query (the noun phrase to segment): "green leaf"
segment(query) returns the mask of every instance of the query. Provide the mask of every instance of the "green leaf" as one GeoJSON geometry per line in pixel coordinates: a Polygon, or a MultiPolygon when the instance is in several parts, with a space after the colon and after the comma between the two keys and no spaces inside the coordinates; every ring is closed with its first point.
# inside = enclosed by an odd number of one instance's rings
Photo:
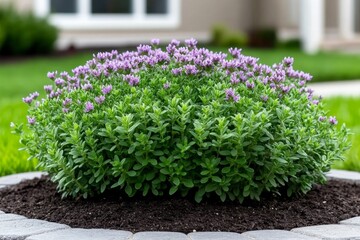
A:
{"type": "Polygon", "coordinates": [[[128,176],[133,177],[137,175],[137,172],[135,171],[131,171],[133,170],[127,172],[127,174],[128,176]]]}
{"type": "Polygon", "coordinates": [[[102,194],[105,190],[107,186],[107,182],[103,182],[105,183],[102,183],[100,190],[100,191],[102,194]]]}
{"type": "Polygon", "coordinates": [[[176,186],[172,186],[169,191],[169,195],[173,195],[178,189],[178,187],[176,186]]]}
{"type": "Polygon", "coordinates": [[[215,182],[221,183],[220,182],[222,181],[220,177],[216,176],[212,176],[211,179],[215,182]]]}
{"type": "Polygon", "coordinates": [[[192,180],[190,179],[183,179],[182,182],[187,188],[191,188],[194,187],[194,184],[192,180]]]}
{"type": "Polygon", "coordinates": [[[139,182],[135,184],[135,189],[139,190],[142,186],[142,183],[139,182]]]}
{"type": "Polygon", "coordinates": [[[277,186],[276,182],[274,178],[270,178],[272,179],[269,179],[270,184],[274,187],[278,187],[277,186]]]}
{"type": "Polygon", "coordinates": [[[204,188],[202,188],[198,190],[195,195],[195,200],[198,204],[199,203],[202,201],[203,196],[205,193],[205,192],[204,188]]]}
{"type": "Polygon", "coordinates": [[[173,178],[172,182],[177,186],[179,186],[180,182],[179,178],[175,177],[176,178],[173,178]]]}
{"type": "Polygon", "coordinates": [[[237,156],[238,153],[236,149],[232,149],[230,153],[232,154],[230,155],[234,157],[237,156]]]}
{"type": "Polygon", "coordinates": [[[131,186],[129,185],[128,184],[125,188],[126,195],[127,194],[130,198],[132,196],[133,190],[131,186]]]}
{"type": "Polygon", "coordinates": [[[155,151],[152,153],[156,156],[163,156],[164,154],[164,152],[162,151],[159,150],[155,151]]]}
{"type": "Polygon", "coordinates": [[[225,174],[230,172],[231,168],[230,170],[230,167],[227,167],[223,168],[221,172],[225,174]]]}
{"type": "Polygon", "coordinates": [[[141,195],[146,196],[148,194],[150,187],[150,185],[149,184],[145,184],[144,188],[143,189],[143,194],[141,195]]]}
{"type": "Polygon", "coordinates": [[[222,150],[224,151],[220,151],[219,154],[223,156],[227,156],[231,155],[231,152],[227,150],[222,150]]]}
{"type": "Polygon", "coordinates": [[[207,192],[211,192],[215,191],[218,187],[216,184],[212,183],[208,184],[207,184],[205,188],[206,193],[207,192]]]}
{"type": "Polygon", "coordinates": [[[160,171],[161,173],[166,175],[170,175],[170,171],[168,169],[162,168],[164,169],[160,169],[160,171]]]}
{"type": "Polygon", "coordinates": [[[255,145],[257,146],[253,146],[252,149],[258,152],[261,152],[265,150],[265,147],[260,145],[255,145]]]}

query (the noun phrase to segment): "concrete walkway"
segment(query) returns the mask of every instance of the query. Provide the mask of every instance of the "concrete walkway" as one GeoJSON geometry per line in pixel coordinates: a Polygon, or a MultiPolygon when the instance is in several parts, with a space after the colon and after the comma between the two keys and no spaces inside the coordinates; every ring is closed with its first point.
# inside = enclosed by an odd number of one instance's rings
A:
{"type": "MultiPolygon", "coordinates": [[[[291,231],[279,230],[269,230],[249,231],[241,234],[230,232],[194,232],[190,233],[170,232],[140,232],[134,233],[127,231],[103,229],[88,229],[72,228],[67,225],[33,219],[29,219],[19,215],[7,213],[0,211],[0,240],[315,240],[326,239],[337,240],[360,239],[360,216],[342,221],[337,224],[310,226],[292,229],[291,231]]],[[[39,172],[27,173],[6,176],[0,178],[0,188],[17,184],[22,180],[39,177],[45,173],[39,172]]],[[[332,170],[326,175],[330,179],[339,179],[345,181],[354,182],[360,184],[360,173],[337,170],[332,170]]]]}
{"type": "Polygon", "coordinates": [[[316,83],[312,83],[308,84],[309,87],[314,90],[314,94],[316,95],[320,95],[324,97],[344,96],[359,97],[360,97],[360,80],[354,80],[350,81],[338,81],[332,82],[316,83]]]}

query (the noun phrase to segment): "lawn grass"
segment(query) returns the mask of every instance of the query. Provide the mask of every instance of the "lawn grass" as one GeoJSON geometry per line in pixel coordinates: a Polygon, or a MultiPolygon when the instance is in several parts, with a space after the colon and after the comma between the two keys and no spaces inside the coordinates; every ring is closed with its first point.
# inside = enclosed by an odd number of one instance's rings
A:
{"type": "Polygon", "coordinates": [[[0,120],[0,176],[7,175],[14,173],[31,171],[35,169],[37,162],[33,160],[29,161],[25,160],[29,157],[27,153],[23,151],[17,151],[21,146],[19,142],[19,137],[12,134],[11,135],[10,122],[15,122],[20,123],[25,121],[27,106],[20,101],[0,100],[0,111],[2,114],[0,120]]]}
{"type": "Polygon", "coordinates": [[[351,170],[360,172],[360,116],[360,98],[342,97],[333,98],[325,99],[324,100],[326,107],[329,111],[328,115],[336,116],[339,122],[338,127],[345,123],[348,128],[350,129],[351,133],[350,139],[352,146],[345,155],[346,159],[344,162],[336,162],[333,167],[339,169],[351,170]]]}
{"type": "Polygon", "coordinates": [[[85,64],[85,62],[93,56],[89,53],[78,53],[80,54],[75,54],[69,57],[40,57],[29,60],[23,60],[20,62],[1,63],[0,68],[0,99],[13,99],[17,98],[18,100],[32,92],[37,91],[41,94],[44,84],[51,84],[47,78],[47,72],[56,70],[59,72],[72,70],[76,66],[85,64]]]}
{"type": "MultiPolygon", "coordinates": [[[[52,57],[48,58],[44,57],[31,60],[13,63],[0,64],[0,172],[0,176],[14,173],[34,170],[36,163],[35,161],[27,162],[28,155],[24,152],[17,151],[20,146],[18,136],[10,134],[10,122],[25,122],[27,106],[20,99],[32,92],[37,91],[43,96],[43,85],[50,83],[46,76],[48,71],[58,70],[58,72],[69,71],[73,68],[84,63],[91,58],[92,53],[81,53],[68,57],[54,58],[52,57]]],[[[244,49],[243,54],[254,56],[261,58],[260,62],[270,64],[281,61],[285,56],[293,56],[295,59],[295,68],[300,69],[313,74],[316,80],[327,78],[331,80],[336,79],[347,79],[343,76],[349,76],[349,78],[360,78],[360,68],[353,66],[356,61],[360,62],[360,56],[350,55],[345,55],[334,53],[319,54],[314,56],[309,56],[296,50],[264,50],[244,49]],[[347,70],[349,75],[344,75],[347,70]],[[320,77],[315,77],[318,73],[320,77]]],[[[340,123],[346,123],[353,133],[351,139],[353,147],[349,151],[346,156],[346,161],[342,163],[336,163],[333,167],[360,171],[360,122],[358,122],[360,115],[360,98],[332,98],[324,100],[329,111],[329,115],[336,115],[340,123]]],[[[226,51],[226,49],[216,49],[219,50],[226,51]]]]}

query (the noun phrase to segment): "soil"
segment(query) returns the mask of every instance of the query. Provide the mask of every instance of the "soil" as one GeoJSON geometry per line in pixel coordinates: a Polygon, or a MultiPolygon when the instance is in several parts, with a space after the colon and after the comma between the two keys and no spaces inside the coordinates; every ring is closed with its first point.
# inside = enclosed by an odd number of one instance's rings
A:
{"type": "Polygon", "coordinates": [[[328,181],[326,185],[320,186],[316,185],[308,194],[302,197],[288,198],[269,196],[261,202],[248,202],[243,204],[227,202],[223,203],[213,200],[208,200],[198,204],[191,199],[176,197],[163,197],[129,198],[119,193],[109,192],[100,197],[85,200],[62,199],[56,191],[56,185],[49,181],[48,177],[23,182],[17,185],[0,189],[0,210],[9,213],[21,214],[29,218],[39,219],[66,224],[72,227],[120,229],[134,232],[143,231],[175,231],[187,233],[194,231],[223,231],[242,232],[251,230],[270,229],[282,229],[289,230],[293,228],[321,224],[333,224],[345,219],[360,215],[360,185],[333,180],[328,181]]]}

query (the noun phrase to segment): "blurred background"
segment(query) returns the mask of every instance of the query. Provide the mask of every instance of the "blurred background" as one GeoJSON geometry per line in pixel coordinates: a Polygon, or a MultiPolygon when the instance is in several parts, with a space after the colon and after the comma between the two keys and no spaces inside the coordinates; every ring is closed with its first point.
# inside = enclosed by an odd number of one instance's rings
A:
{"type": "Polygon", "coordinates": [[[353,133],[351,141],[353,145],[346,156],[346,161],[333,165],[338,168],[360,171],[360,88],[360,0],[165,0],[0,0],[0,176],[14,173],[34,170],[37,161],[27,161],[27,154],[17,150],[20,146],[18,137],[10,133],[10,122],[26,122],[26,105],[20,99],[37,90],[43,96],[43,86],[50,83],[46,77],[48,71],[69,71],[79,65],[83,65],[95,52],[113,49],[126,50],[133,50],[136,45],[147,43],[153,38],[158,38],[165,44],[173,39],[184,40],[192,37],[197,39],[202,45],[216,51],[226,52],[229,47],[243,48],[243,54],[258,57],[261,63],[270,64],[280,62],[284,57],[291,56],[295,58],[294,68],[311,73],[314,77],[312,86],[317,94],[325,96],[324,102],[330,115],[336,115],[340,124],[346,123],[353,133]]]}

